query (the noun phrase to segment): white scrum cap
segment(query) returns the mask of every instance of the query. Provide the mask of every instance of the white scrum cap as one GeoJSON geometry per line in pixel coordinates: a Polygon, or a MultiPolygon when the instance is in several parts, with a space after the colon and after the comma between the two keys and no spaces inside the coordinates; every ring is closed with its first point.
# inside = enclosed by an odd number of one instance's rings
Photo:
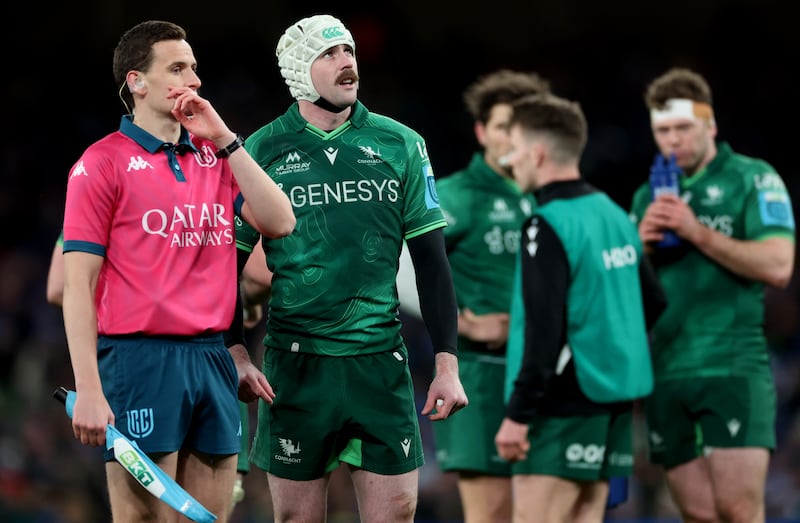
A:
{"type": "Polygon", "coordinates": [[[303,19],[289,27],[282,36],[277,44],[276,53],[281,74],[289,88],[291,95],[298,100],[304,99],[313,102],[317,101],[320,97],[313,84],[310,72],[313,61],[317,58],[326,50],[336,45],[345,44],[355,49],[355,44],[351,34],[340,20],[330,15],[315,15],[303,19]]]}

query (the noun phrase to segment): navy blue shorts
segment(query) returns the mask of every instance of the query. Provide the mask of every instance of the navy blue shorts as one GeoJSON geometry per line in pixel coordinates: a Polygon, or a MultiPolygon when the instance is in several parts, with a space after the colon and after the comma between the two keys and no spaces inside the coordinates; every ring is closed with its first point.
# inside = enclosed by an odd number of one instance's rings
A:
{"type": "MultiPolygon", "coordinates": [[[[204,337],[162,338],[135,336],[112,337],[102,336],[98,337],[98,365],[104,393],[115,416],[115,427],[132,440],[146,453],[169,453],[184,449],[217,455],[237,454],[241,448],[241,423],[237,396],[238,378],[234,363],[223,342],[222,336],[218,334],[204,337]]],[[[105,461],[113,461],[113,452],[106,450],[105,461]]]]}

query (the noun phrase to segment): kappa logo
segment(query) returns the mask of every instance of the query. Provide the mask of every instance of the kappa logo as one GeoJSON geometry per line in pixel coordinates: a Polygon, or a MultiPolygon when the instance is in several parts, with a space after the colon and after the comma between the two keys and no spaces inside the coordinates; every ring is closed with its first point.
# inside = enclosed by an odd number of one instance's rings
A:
{"type": "Polygon", "coordinates": [[[332,147],[329,147],[323,151],[328,159],[331,165],[334,165],[336,158],[338,154],[339,150],[332,147]]]}
{"type": "Polygon", "coordinates": [[[410,449],[411,441],[409,438],[406,438],[400,442],[401,446],[406,457],[408,457],[410,449]]]}
{"type": "Polygon", "coordinates": [[[135,438],[142,438],[151,434],[154,429],[154,417],[152,408],[143,408],[130,410],[126,413],[128,426],[128,430],[131,436],[135,438]]]}
{"type": "Polygon", "coordinates": [[[140,171],[144,169],[148,168],[152,170],[153,166],[146,161],[140,156],[131,156],[130,161],[127,168],[127,172],[133,171],[140,171]]]}
{"type": "Polygon", "coordinates": [[[86,170],[82,160],[81,160],[75,168],[72,173],[70,177],[80,176],[78,175],[88,176],[88,174],[86,170]]]}

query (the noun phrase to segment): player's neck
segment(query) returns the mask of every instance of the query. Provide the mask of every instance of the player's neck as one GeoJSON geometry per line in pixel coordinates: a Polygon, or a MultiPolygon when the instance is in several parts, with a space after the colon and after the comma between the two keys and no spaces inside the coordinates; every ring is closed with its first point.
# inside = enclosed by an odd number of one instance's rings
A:
{"type": "Polygon", "coordinates": [[[134,112],[133,123],[157,138],[165,142],[176,143],[180,137],[180,125],[171,114],[167,115],[160,114],[148,109],[147,107],[137,107],[134,112]]]}
{"type": "Polygon", "coordinates": [[[324,131],[331,131],[343,125],[349,118],[352,112],[352,106],[338,113],[336,113],[326,110],[311,102],[306,100],[299,100],[298,104],[300,114],[308,123],[317,128],[324,131]]]}

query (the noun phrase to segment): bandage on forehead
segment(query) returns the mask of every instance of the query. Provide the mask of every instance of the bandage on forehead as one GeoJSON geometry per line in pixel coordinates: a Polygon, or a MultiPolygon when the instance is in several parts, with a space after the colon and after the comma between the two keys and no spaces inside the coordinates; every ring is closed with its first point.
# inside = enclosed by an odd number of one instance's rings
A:
{"type": "Polygon", "coordinates": [[[673,119],[705,120],[713,122],[713,110],[709,104],[688,99],[676,98],[667,100],[663,109],[651,109],[651,122],[654,124],[661,123],[666,120],[673,119]]]}
{"type": "Polygon", "coordinates": [[[298,100],[304,99],[313,102],[317,101],[320,97],[313,85],[310,72],[312,63],[326,50],[337,45],[344,44],[355,49],[355,43],[350,32],[339,19],[329,15],[316,15],[301,20],[288,28],[279,40],[276,50],[276,54],[281,73],[293,97],[298,100]]]}

